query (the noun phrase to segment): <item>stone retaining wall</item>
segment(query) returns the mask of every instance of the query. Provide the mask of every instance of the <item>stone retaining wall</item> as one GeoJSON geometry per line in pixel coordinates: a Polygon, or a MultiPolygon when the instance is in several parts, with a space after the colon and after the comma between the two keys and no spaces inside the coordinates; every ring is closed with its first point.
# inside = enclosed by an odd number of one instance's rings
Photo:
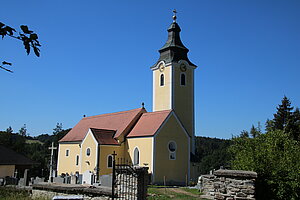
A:
{"type": "Polygon", "coordinates": [[[255,180],[257,177],[257,173],[251,171],[229,170],[217,170],[211,175],[203,175],[199,177],[198,183],[200,187],[201,192],[203,192],[203,197],[208,199],[229,200],[255,200],[255,180]]]}

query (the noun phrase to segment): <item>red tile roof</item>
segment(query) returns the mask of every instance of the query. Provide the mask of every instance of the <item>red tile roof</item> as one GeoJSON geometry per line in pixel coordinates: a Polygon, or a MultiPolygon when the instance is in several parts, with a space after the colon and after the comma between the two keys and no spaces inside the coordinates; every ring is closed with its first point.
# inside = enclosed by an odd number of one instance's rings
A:
{"type": "Polygon", "coordinates": [[[127,111],[112,113],[99,115],[95,116],[87,117],[81,119],[78,124],[75,125],[67,135],[60,140],[60,142],[81,141],[82,141],[86,134],[89,128],[101,129],[114,130],[116,131],[114,138],[115,136],[115,138],[119,136],[125,131],[127,130],[128,126],[132,124],[132,123],[141,113],[146,112],[144,108],[137,108],[139,109],[135,109],[127,111]]]}
{"type": "Polygon", "coordinates": [[[131,131],[127,136],[128,137],[137,137],[150,136],[154,136],[163,123],[172,111],[173,110],[166,110],[164,111],[159,111],[153,112],[143,113],[141,117],[137,123],[131,131]]]}
{"type": "Polygon", "coordinates": [[[106,145],[119,145],[118,141],[115,139],[113,137],[116,131],[114,130],[98,129],[91,128],[91,130],[94,136],[98,142],[99,144],[106,145]]]}

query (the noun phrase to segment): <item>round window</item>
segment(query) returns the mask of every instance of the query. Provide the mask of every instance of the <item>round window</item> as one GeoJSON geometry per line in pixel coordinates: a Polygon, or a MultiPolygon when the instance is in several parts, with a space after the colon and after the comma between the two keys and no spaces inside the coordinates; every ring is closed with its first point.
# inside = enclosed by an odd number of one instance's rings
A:
{"type": "Polygon", "coordinates": [[[170,142],[169,143],[168,148],[170,152],[175,152],[176,150],[176,143],[172,141],[170,142]]]}

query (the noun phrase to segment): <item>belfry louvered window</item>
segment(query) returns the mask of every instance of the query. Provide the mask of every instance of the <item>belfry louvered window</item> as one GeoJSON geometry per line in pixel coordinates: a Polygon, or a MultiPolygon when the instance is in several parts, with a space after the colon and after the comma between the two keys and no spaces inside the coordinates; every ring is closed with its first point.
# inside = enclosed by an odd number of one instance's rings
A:
{"type": "Polygon", "coordinates": [[[183,72],[180,76],[180,84],[181,86],[185,86],[186,84],[186,76],[183,72]]]}

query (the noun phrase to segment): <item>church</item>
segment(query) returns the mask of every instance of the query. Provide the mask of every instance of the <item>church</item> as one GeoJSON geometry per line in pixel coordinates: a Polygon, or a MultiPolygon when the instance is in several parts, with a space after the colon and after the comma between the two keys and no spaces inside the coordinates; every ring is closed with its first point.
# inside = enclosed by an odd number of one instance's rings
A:
{"type": "Polygon", "coordinates": [[[194,85],[194,71],[197,67],[188,58],[188,50],[183,44],[180,38],[180,34],[181,30],[176,21],[176,12],[173,17],[173,21],[168,29],[168,38],[165,44],[159,51],[160,56],[156,63],[151,68],[153,76],[153,112],[148,112],[143,106],[140,108],[124,111],[85,117],[80,120],[71,130],[68,134],[59,141],[58,164],[57,168],[58,174],[66,173],[71,174],[77,173],[82,174],[88,171],[99,177],[112,174],[112,168],[113,152],[116,151],[116,159],[122,159],[129,160],[134,166],[145,166],[149,168],[152,184],[161,184],[165,181],[169,184],[185,184],[187,180],[191,180],[194,175],[193,163],[190,161],[195,152],[194,85]]]}

